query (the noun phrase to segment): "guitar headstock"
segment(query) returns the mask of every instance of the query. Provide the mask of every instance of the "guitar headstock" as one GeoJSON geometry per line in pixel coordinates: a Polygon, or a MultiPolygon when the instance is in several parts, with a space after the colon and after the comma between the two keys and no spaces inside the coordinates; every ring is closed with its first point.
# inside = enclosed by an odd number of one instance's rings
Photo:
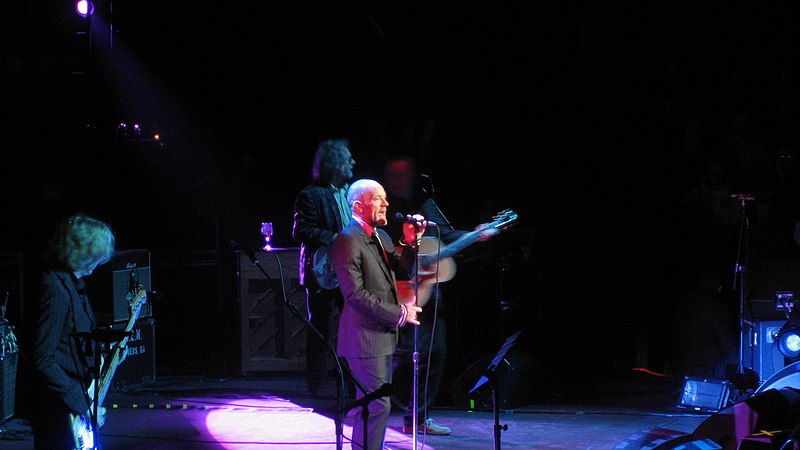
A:
{"type": "Polygon", "coordinates": [[[498,213],[493,216],[493,220],[488,226],[496,228],[503,230],[511,226],[518,218],[518,214],[512,210],[507,209],[498,213]]]}
{"type": "Polygon", "coordinates": [[[147,298],[147,292],[142,285],[138,285],[135,292],[129,292],[127,297],[130,305],[128,305],[130,317],[138,317],[142,306],[146,302],[147,298]]]}

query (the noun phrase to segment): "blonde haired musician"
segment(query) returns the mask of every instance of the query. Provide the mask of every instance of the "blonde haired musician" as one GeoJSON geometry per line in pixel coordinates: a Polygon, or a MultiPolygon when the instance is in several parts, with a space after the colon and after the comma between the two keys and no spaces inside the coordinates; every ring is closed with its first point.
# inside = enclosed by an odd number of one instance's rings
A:
{"type": "Polygon", "coordinates": [[[96,327],[94,312],[86,294],[84,278],[89,275],[100,265],[110,260],[114,252],[115,238],[109,224],[82,214],[76,214],[59,224],[50,240],[45,257],[46,266],[42,274],[38,293],[23,311],[22,363],[30,377],[26,402],[29,406],[35,448],[44,450],[75,449],[76,445],[72,421],[73,416],[83,417],[89,423],[92,412],[89,388],[95,359],[85,351],[92,346],[87,337],[96,327]]]}

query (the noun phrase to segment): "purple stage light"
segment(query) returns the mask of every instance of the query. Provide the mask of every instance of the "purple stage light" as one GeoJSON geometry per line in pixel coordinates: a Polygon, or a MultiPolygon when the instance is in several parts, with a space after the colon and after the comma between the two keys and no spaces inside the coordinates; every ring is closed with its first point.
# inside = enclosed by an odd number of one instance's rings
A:
{"type": "Polygon", "coordinates": [[[77,13],[82,17],[93,14],[94,9],[93,2],[86,0],[80,0],[76,2],[75,8],[77,13]]]}

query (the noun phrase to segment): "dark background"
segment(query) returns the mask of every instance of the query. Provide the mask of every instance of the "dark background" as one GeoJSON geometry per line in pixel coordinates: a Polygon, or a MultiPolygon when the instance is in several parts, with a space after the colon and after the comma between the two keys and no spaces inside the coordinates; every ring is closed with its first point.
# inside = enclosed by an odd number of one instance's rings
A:
{"type": "MultiPolygon", "coordinates": [[[[315,144],[332,136],[350,139],[358,177],[379,177],[383,158],[401,148],[414,150],[424,173],[431,175],[439,204],[453,224],[468,230],[506,207],[519,213],[519,222],[491,242],[470,247],[450,288],[451,378],[481,356],[493,353],[511,329],[524,328],[522,348],[536,358],[538,375],[592,377],[640,366],[669,374],[674,304],[686,293],[691,275],[707,263],[732,281],[739,235],[736,217],[719,233],[680,202],[705,180],[707,161],[719,161],[730,171],[733,192],[775,195],[778,148],[798,146],[798,39],[791,2],[763,5],[751,1],[593,2],[544,1],[494,5],[453,2],[237,2],[218,9],[185,0],[160,1],[98,0],[92,26],[75,15],[71,6],[28,1],[3,3],[1,101],[4,108],[2,249],[34,260],[56,221],[79,210],[112,223],[121,249],[145,248],[153,252],[153,284],[170,295],[154,308],[159,327],[204,343],[195,361],[186,355],[184,342],[160,341],[159,369],[235,373],[235,297],[229,278],[235,276],[228,241],[260,246],[259,223],[273,221],[275,247],[295,247],[291,234],[293,196],[308,182],[315,144]],[[142,136],[118,133],[120,122],[141,124],[142,136]]],[[[769,224],[774,244],[766,257],[794,257],[787,217],[769,224]]]]}

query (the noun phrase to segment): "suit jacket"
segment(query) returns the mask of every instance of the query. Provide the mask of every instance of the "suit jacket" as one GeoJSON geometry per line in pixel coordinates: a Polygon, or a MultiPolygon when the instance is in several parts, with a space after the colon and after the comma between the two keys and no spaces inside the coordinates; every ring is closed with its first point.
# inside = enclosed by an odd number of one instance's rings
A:
{"type": "Polygon", "coordinates": [[[74,414],[84,415],[89,409],[88,387],[91,380],[90,368],[93,364],[93,356],[86,354],[91,345],[85,337],[77,337],[76,334],[91,332],[95,327],[95,317],[87,298],[78,291],[83,289],[83,282],[75,279],[70,272],[57,270],[45,272],[42,277],[41,292],[25,310],[26,331],[23,346],[25,364],[29,366],[28,371],[32,376],[30,390],[35,402],[34,408],[46,408],[54,402],[63,402],[74,414]]]}
{"type": "Polygon", "coordinates": [[[332,250],[333,266],[339,281],[344,300],[344,305],[340,318],[337,347],[338,352],[343,356],[374,357],[392,355],[397,345],[397,327],[401,312],[395,283],[397,279],[409,280],[413,274],[414,262],[414,252],[399,252],[386,232],[377,229],[389,259],[388,265],[383,259],[380,248],[357,221],[353,220],[348,226],[341,231],[334,241],[332,250]]]}
{"type": "MultiPolygon", "coordinates": [[[[341,230],[343,222],[331,186],[313,183],[308,185],[299,192],[295,200],[294,210],[293,237],[301,243],[300,255],[299,280],[301,285],[315,289],[316,283],[313,273],[313,259],[315,251],[322,246],[330,246],[336,234],[341,230]]],[[[349,222],[349,218],[345,218],[344,223],[349,222]]],[[[343,189],[347,190],[348,184],[343,189]]]]}

